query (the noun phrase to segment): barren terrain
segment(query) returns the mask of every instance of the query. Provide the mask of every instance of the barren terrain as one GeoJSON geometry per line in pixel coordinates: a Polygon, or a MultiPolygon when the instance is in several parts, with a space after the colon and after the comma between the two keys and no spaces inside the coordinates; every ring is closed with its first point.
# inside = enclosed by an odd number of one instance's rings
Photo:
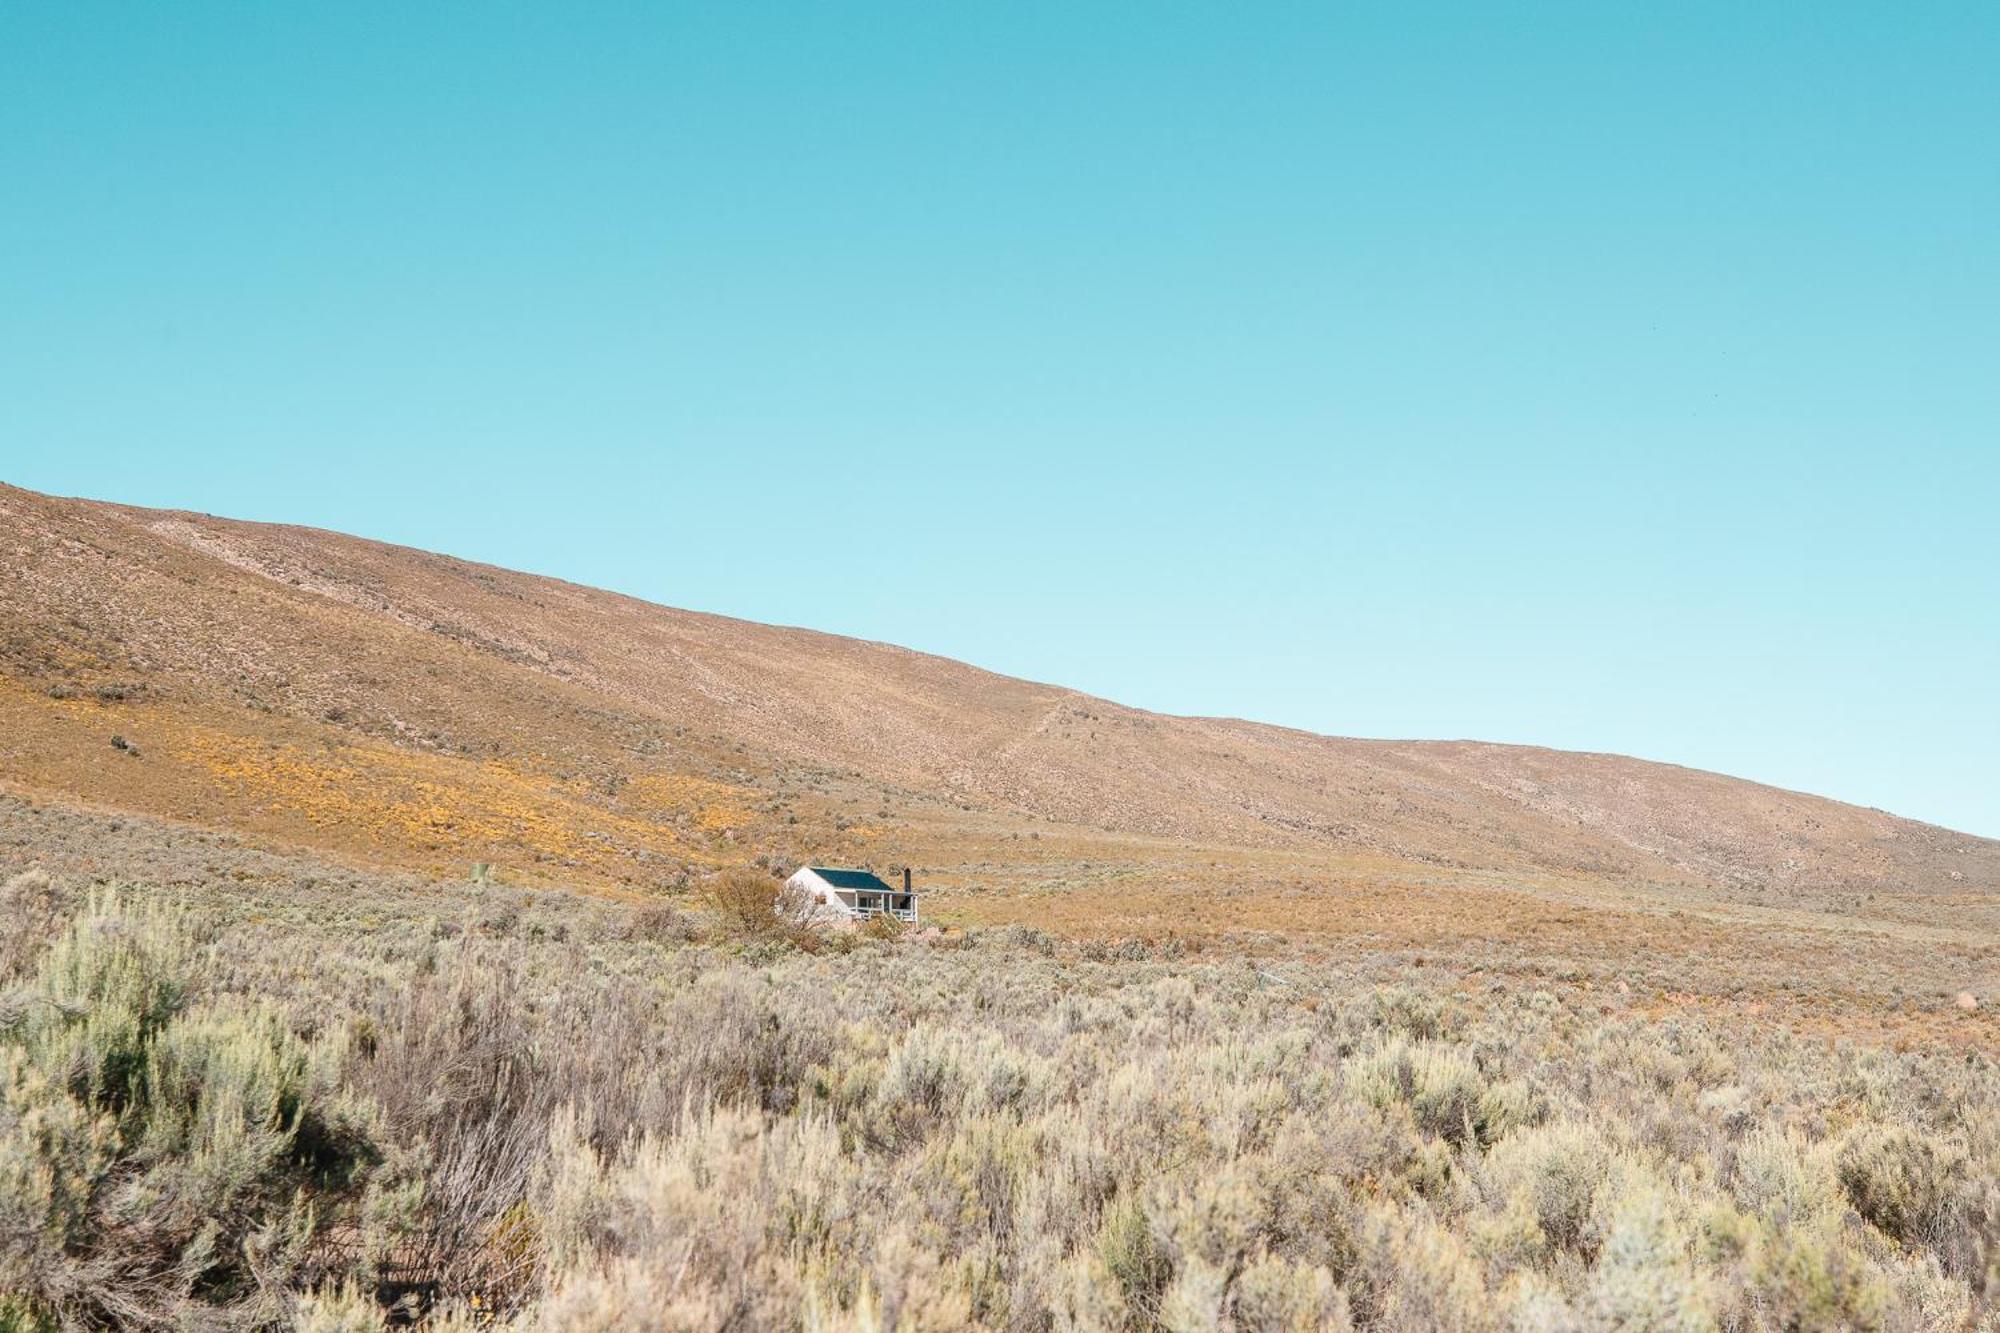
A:
{"type": "Polygon", "coordinates": [[[1348,858],[1389,879],[1467,872],[1703,888],[1719,900],[1767,903],[1888,895],[1989,896],[2000,884],[2000,844],[1752,782],[1625,758],[1483,744],[1341,740],[1240,721],[1160,716],[895,647],[663,608],[610,593],[335,534],[0,491],[0,777],[21,788],[167,815],[388,864],[442,870],[481,860],[523,877],[647,888],[758,852],[915,864],[948,884],[1091,884],[1072,863],[1110,859],[1130,888],[1178,885],[1193,847],[1214,881],[1348,858]]]}

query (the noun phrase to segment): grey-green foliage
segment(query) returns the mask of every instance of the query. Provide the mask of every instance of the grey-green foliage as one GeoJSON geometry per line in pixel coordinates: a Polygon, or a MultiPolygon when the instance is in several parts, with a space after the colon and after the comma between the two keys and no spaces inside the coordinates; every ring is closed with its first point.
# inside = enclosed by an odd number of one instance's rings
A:
{"type": "Polygon", "coordinates": [[[336,1101],[332,1054],[292,1033],[272,1010],[238,998],[200,996],[201,954],[181,911],[101,890],[10,993],[0,1031],[0,1290],[12,1293],[14,1321],[132,1325],[172,1321],[191,1303],[248,1322],[266,1322],[281,1310],[286,1285],[308,1261],[329,1209],[358,1186],[371,1149],[360,1125],[336,1101]]]}
{"type": "Polygon", "coordinates": [[[638,929],[622,907],[462,884],[447,896],[357,903],[348,888],[287,899],[263,889],[204,899],[224,928],[203,937],[138,893],[92,902],[65,934],[34,913],[0,911],[0,1293],[0,1330],[172,1323],[192,1328],[270,1322],[369,1333],[384,1326],[374,1261],[389,1256],[436,1333],[511,1327],[1107,1330],[1418,1329],[1979,1329],[2000,1316],[2000,1070],[1988,1054],[1825,1045],[1764,1026],[1618,1011],[1585,994],[1498,979],[1472,988],[1367,959],[1294,964],[1278,987],[1236,962],[1109,956],[1027,932],[821,942],[817,953],[716,928],[638,929]]]}

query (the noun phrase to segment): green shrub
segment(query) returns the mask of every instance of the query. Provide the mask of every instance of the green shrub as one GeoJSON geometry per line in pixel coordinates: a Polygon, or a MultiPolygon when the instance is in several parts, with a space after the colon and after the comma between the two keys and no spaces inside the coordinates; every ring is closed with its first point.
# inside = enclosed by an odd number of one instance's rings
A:
{"type": "Polygon", "coordinates": [[[1890,1310],[1891,1292],[1883,1274],[1848,1237],[1831,1228],[1783,1228],[1768,1230],[1757,1250],[1752,1279],[1755,1303],[1765,1311],[1772,1327],[1790,1330],[1868,1330],[1884,1328],[1890,1310]]]}
{"type": "Polygon", "coordinates": [[[1149,1325],[1156,1316],[1173,1273],[1172,1259],[1139,1202],[1127,1199],[1108,1211],[1096,1239],[1096,1254],[1106,1272],[1115,1283],[1126,1307],[1142,1327],[1149,1325]]]}
{"type": "Polygon", "coordinates": [[[1846,1199],[1863,1218],[1900,1243],[1919,1245],[1935,1241],[1944,1229],[1954,1201],[1955,1164],[1926,1139],[1901,1126],[1868,1125],[1849,1134],[1837,1157],[1837,1175],[1846,1199]]]}
{"type": "Polygon", "coordinates": [[[173,909],[107,892],[94,895],[81,917],[49,948],[0,1038],[0,1289],[15,1292],[16,1308],[51,1313],[65,1324],[137,1325],[175,1321],[193,1306],[235,1310],[252,1321],[276,1316],[284,1279],[302,1271],[336,1204],[356,1187],[371,1155],[367,1138],[333,1106],[330,1064],[267,1010],[240,1002],[196,1003],[200,966],[185,919],[173,909]]]}
{"type": "Polygon", "coordinates": [[[57,1333],[58,1325],[46,1311],[21,1296],[0,1292],[0,1333],[57,1333]]]}
{"type": "Polygon", "coordinates": [[[1385,1046],[1359,1059],[1351,1075],[1355,1090],[1373,1105],[1384,1108],[1400,1103],[1407,1105],[1419,1129],[1455,1146],[1487,1145],[1529,1117],[1528,1097],[1522,1088],[1509,1082],[1490,1083],[1483,1078],[1473,1057],[1460,1047],[1432,1042],[1409,1043],[1398,1037],[1385,1046]]]}
{"type": "Polygon", "coordinates": [[[1496,1144],[1480,1171],[1502,1214],[1501,1222],[1486,1232],[1491,1240],[1537,1261],[1558,1252],[1595,1252],[1597,1241],[1591,1226],[1599,1192],[1607,1184],[1611,1153],[1599,1134],[1587,1124],[1559,1123],[1521,1130],[1496,1144]]]}

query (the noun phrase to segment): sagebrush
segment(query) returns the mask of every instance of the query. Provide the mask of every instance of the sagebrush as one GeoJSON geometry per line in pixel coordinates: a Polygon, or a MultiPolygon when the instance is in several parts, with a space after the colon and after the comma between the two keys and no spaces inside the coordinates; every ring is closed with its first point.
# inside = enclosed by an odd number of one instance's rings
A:
{"type": "Polygon", "coordinates": [[[1991,1325],[2000,1287],[2000,1076],[1989,1054],[1848,1046],[1619,1012],[1589,995],[1496,980],[1376,977],[1339,963],[1099,958],[1030,932],[880,939],[851,936],[808,954],[757,918],[747,940],[716,913],[515,897],[483,886],[459,914],[124,889],[78,896],[26,878],[8,890],[0,1105],[0,1326],[381,1328],[389,1317],[524,1328],[1071,1329],[1960,1329],[1991,1325]]]}

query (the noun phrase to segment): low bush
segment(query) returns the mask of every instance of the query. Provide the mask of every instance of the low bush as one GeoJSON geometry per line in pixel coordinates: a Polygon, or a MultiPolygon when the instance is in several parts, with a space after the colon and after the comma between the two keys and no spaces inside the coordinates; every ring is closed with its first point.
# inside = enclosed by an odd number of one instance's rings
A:
{"type": "Polygon", "coordinates": [[[174,1323],[193,1305],[232,1312],[245,1323],[269,1322],[283,1312],[286,1287],[313,1278],[332,1228],[351,1221],[375,1153],[364,1122],[338,1093],[337,1052],[297,1037],[274,1011],[235,997],[199,998],[197,949],[184,916],[170,908],[100,892],[44,954],[0,1033],[0,1290],[10,1291],[20,1320],[130,1326],[174,1323]]]}
{"type": "Polygon", "coordinates": [[[1517,1083],[1489,1081],[1482,1076],[1473,1057],[1459,1046],[1424,1041],[1411,1044],[1396,1037],[1354,1066],[1354,1087],[1371,1104],[1384,1109],[1400,1104],[1407,1106],[1419,1130],[1456,1146],[1488,1144],[1529,1117],[1528,1095],[1517,1083]]]}
{"type": "Polygon", "coordinates": [[[1949,1225],[1956,1198],[1956,1184],[1964,1166],[1929,1140],[1901,1126],[1866,1125],[1849,1134],[1836,1156],[1838,1179],[1845,1197],[1859,1215],[1894,1240],[1915,1246],[1932,1245],[1942,1238],[1949,1225]]]}
{"type": "Polygon", "coordinates": [[[38,867],[16,874],[0,887],[0,987],[16,979],[40,956],[57,929],[61,907],[61,897],[48,874],[38,867]]]}
{"type": "Polygon", "coordinates": [[[816,951],[822,943],[819,931],[829,923],[821,906],[809,895],[749,867],[721,872],[706,888],[704,898],[723,932],[739,939],[781,941],[808,952],[816,951]]]}
{"type": "Polygon", "coordinates": [[[898,918],[885,913],[874,916],[866,920],[860,928],[859,933],[864,938],[885,941],[893,941],[902,938],[908,931],[906,924],[898,918]]]}
{"type": "Polygon", "coordinates": [[[657,944],[684,944],[694,942],[702,936],[699,925],[688,913],[670,903],[654,902],[635,908],[631,913],[627,933],[629,938],[657,944]]]}

